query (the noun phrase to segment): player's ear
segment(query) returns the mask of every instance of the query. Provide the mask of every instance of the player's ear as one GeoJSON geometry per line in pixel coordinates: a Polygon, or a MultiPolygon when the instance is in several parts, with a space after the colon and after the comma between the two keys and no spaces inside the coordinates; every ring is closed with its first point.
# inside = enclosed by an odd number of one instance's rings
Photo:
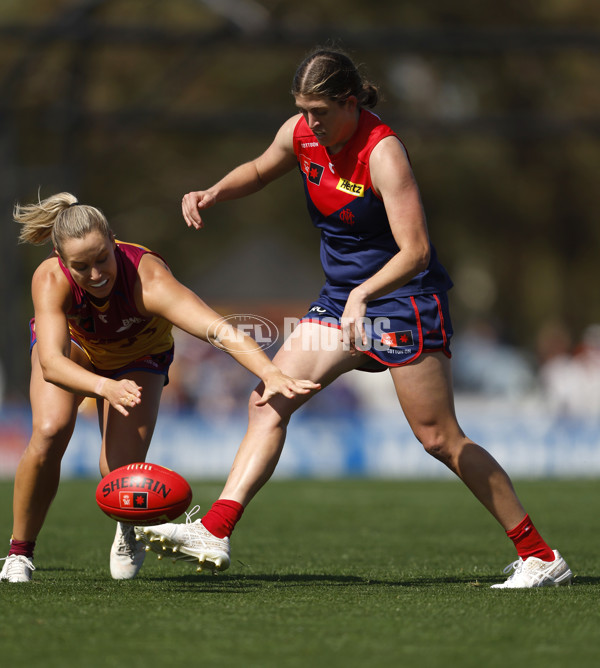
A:
{"type": "Polygon", "coordinates": [[[357,108],[358,104],[358,99],[355,95],[350,95],[346,100],[344,104],[349,112],[352,112],[357,108]]]}

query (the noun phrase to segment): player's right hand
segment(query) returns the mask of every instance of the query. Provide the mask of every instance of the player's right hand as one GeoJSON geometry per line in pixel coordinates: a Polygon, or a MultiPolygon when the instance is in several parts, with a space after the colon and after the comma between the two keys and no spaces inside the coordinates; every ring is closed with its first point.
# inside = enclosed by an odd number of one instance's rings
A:
{"type": "Polygon", "coordinates": [[[203,222],[198,209],[204,209],[208,208],[216,203],[215,197],[209,191],[194,191],[186,194],[182,200],[182,211],[184,219],[188,227],[192,227],[200,230],[203,226],[203,222]]]}

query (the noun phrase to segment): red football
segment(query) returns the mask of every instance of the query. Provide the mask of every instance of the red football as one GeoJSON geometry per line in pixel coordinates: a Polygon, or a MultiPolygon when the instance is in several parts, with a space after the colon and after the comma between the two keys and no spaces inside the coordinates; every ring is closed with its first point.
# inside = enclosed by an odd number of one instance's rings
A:
{"type": "Polygon", "coordinates": [[[149,525],[165,523],[177,518],[188,508],[192,499],[192,491],[187,481],[178,473],[159,465],[148,463],[134,463],[113,470],[101,480],[96,489],[96,500],[101,510],[114,520],[137,525],[149,525]]]}

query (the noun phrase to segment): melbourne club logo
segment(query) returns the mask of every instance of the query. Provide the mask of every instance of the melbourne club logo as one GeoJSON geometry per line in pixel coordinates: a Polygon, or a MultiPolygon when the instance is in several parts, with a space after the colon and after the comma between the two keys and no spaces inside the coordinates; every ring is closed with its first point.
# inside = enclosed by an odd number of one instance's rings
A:
{"type": "Polygon", "coordinates": [[[341,221],[349,225],[355,225],[355,217],[351,210],[346,208],[339,212],[339,217],[341,221]]]}
{"type": "Polygon", "coordinates": [[[210,343],[216,347],[227,351],[238,350],[232,344],[240,344],[244,335],[251,337],[258,345],[261,350],[266,350],[275,344],[279,336],[279,332],[277,326],[267,318],[251,314],[234,314],[220,318],[212,323],[209,328],[210,343]]]}

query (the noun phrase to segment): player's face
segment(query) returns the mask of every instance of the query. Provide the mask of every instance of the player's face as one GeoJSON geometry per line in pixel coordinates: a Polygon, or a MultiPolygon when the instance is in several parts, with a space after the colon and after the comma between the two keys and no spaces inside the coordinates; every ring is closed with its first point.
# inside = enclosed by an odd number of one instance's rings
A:
{"type": "Polygon", "coordinates": [[[332,154],[338,152],[351,137],[357,128],[359,110],[356,97],[352,96],[342,103],[318,96],[309,96],[299,95],[295,97],[296,106],[305,118],[306,122],[320,144],[328,148],[332,154]]]}
{"type": "Polygon", "coordinates": [[[117,275],[117,266],[114,251],[114,240],[106,237],[97,231],[92,231],[81,239],[72,238],[63,242],[61,257],[74,280],[80,287],[95,297],[102,298],[109,295],[114,285],[117,275]]]}

